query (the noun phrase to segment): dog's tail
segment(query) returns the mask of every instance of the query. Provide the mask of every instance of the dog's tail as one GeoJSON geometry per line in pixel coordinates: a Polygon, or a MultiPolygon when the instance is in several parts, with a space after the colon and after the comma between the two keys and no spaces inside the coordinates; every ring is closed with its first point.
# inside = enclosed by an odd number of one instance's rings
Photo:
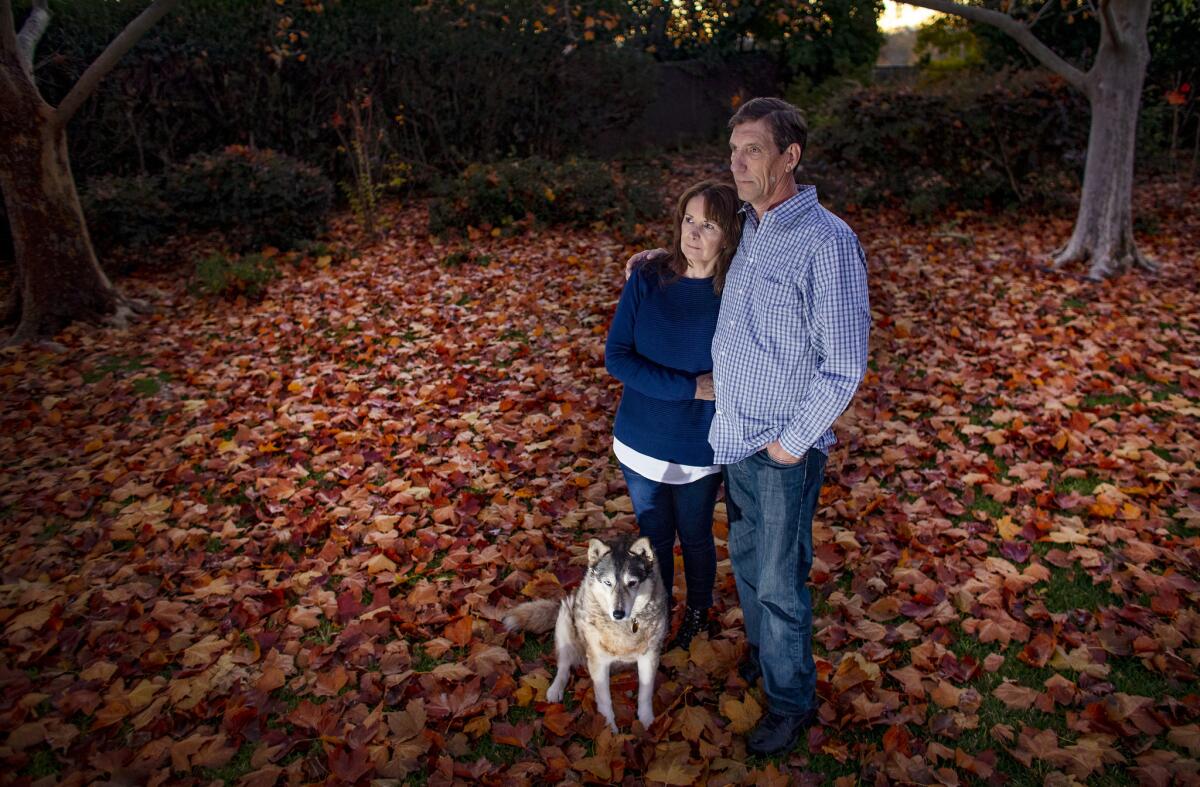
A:
{"type": "Polygon", "coordinates": [[[503,619],[503,624],[508,631],[513,632],[523,630],[535,633],[545,633],[554,628],[557,619],[560,602],[547,599],[540,599],[520,604],[513,608],[503,619]]]}

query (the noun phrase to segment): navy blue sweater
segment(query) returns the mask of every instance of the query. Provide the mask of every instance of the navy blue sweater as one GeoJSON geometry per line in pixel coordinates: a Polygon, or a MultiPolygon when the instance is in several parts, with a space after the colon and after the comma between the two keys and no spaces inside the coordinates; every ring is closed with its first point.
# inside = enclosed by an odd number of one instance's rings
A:
{"type": "Polygon", "coordinates": [[[711,343],[716,328],[720,299],[713,291],[713,278],[697,279],[682,278],[663,286],[657,273],[642,267],[635,271],[623,289],[606,341],[606,367],[625,387],[615,420],[614,433],[617,439],[634,450],[657,459],[694,466],[711,466],[714,453],[707,440],[714,412],[715,402],[695,399],[696,377],[712,370],[711,343]]]}

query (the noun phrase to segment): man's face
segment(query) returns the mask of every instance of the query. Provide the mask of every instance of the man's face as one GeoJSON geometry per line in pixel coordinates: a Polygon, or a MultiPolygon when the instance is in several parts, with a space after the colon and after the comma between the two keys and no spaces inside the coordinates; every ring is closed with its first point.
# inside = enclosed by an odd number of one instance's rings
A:
{"type": "Polygon", "coordinates": [[[783,152],[778,150],[765,118],[739,124],[733,129],[730,138],[731,159],[730,165],[739,197],[757,208],[762,208],[772,203],[774,194],[786,192],[784,178],[791,178],[791,170],[799,156],[799,145],[793,145],[783,152]]]}

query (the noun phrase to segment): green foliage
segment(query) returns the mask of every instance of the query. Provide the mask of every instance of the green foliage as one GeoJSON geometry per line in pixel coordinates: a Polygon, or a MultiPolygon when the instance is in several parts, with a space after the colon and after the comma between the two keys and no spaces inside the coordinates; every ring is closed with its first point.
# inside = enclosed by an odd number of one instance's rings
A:
{"type": "Polygon", "coordinates": [[[660,217],[664,208],[657,185],[648,175],[622,173],[611,164],[575,157],[558,163],[535,157],[491,164],[474,164],[466,168],[458,178],[445,180],[437,186],[435,199],[430,204],[430,231],[438,235],[462,227],[518,228],[531,224],[581,226],[602,222],[630,232],[639,221],[660,217]]]}
{"type": "Polygon", "coordinates": [[[214,253],[196,262],[193,279],[195,290],[208,296],[259,298],[264,294],[266,287],[280,275],[275,263],[259,254],[231,258],[221,253],[214,253]]]}
{"type": "Polygon", "coordinates": [[[270,245],[290,247],[319,233],[332,204],[333,186],[318,169],[273,151],[233,146],[217,153],[197,155],[159,175],[99,178],[83,190],[81,199],[90,229],[102,248],[114,246],[144,247],[161,241],[175,230],[184,229],[199,232],[219,231],[230,248],[240,251],[270,245]]]}
{"type": "Polygon", "coordinates": [[[915,52],[920,66],[925,73],[935,75],[951,75],[960,70],[980,68],[984,63],[980,42],[967,21],[960,16],[944,15],[935,18],[917,30],[915,52]]]}
{"type": "Polygon", "coordinates": [[[130,177],[108,176],[92,180],[80,196],[92,240],[98,250],[103,251],[116,247],[136,249],[152,246],[162,241],[178,229],[178,217],[174,208],[164,196],[162,178],[155,176],[134,176],[130,177]]]}
{"type": "Polygon", "coordinates": [[[319,169],[274,151],[237,146],[231,146],[217,153],[194,155],[183,164],[168,171],[165,186],[171,202],[192,228],[220,230],[233,248],[241,250],[269,245],[289,246],[319,234],[332,203],[334,187],[319,169]]]}
{"type": "MultiPolygon", "coordinates": [[[[1195,167],[1200,150],[1200,116],[1195,97],[1200,71],[1195,54],[1200,45],[1200,4],[1194,0],[1156,0],[1151,4],[1147,35],[1151,56],[1147,69],[1138,134],[1138,170],[1169,172],[1195,167]],[[1184,84],[1193,88],[1183,94],[1188,99],[1181,105],[1169,99],[1184,84]]],[[[1011,4],[1006,0],[983,0],[984,7],[1011,12],[1026,23],[1038,17],[1032,29],[1038,39],[1079,69],[1086,70],[1092,66],[1100,39],[1100,26],[1090,5],[1077,0],[1043,5],[1042,0],[1024,0],[1011,4]]],[[[961,29],[978,49],[981,69],[996,71],[1019,69],[1042,70],[1040,63],[1009,36],[991,24],[939,20],[930,25],[961,29]]],[[[935,61],[931,66],[934,71],[944,68],[935,61]]]]}
{"type": "Polygon", "coordinates": [[[813,133],[812,174],[840,201],[867,205],[894,204],[904,207],[914,218],[927,219],[946,208],[991,209],[1021,205],[1054,206],[1076,191],[1086,145],[1088,113],[1084,97],[1057,79],[1032,71],[1003,78],[965,78],[916,91],[904,87],[884,86],[850,90],[831,102],[813,133]]]}
{"type": "Polygon", "coordinates": [[[623,21],[628,25],[625,35],[630,44],[648,49],[661,59],[703,58],[720,60],[748,50],[766,52],[782,69],[785,80],[804,78],[816,85],[835,76],[867,75],[877,56],[884,39],[875,22],[883,7],[880,0],[713,0],[690,3],[669,3],[656,0],[632,0],[623,21]]]}
{"type": "MultiPolygon", "coordinates": [[[[433,170],[459,170],[469,162],[530,155],[557,157],[581,150],[606,131],[623,129],[654,99],[648,56],[635,48],[606,45],[614,32],[595,24],[596,42],[580,40],[583,19],[546,11],[550,4],[514,4],[493,1],[432,3],[416,0],[362,0],[308,4],[254,0],[198,0],[180,4],[123,58],[74,121],[79,132],[70,135],[71,155],[82,182],[97,174],[154,171],[195,154],[233,143],[276,149],[322,167],[337,180],[352,179],[349,159],[337,150],[340,143],[332,118],[357,91],[373,96],[383,135],[381,155],[410,163],[421,178],[433,170]]],[[[51,103],[58,101],[109,40],[141,9],[139,3],[65,2],[53,3],[54,19],[39,48],[38,80],[51,103]]],[[[611,3],[595,0],[577,4],[582,14],[611,3]]]]}

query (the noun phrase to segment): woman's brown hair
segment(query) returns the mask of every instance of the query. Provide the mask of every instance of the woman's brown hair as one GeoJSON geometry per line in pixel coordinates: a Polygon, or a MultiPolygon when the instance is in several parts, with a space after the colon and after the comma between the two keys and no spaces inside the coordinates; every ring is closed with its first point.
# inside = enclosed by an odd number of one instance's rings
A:
{"type": "Polygon", "coordinates": [[[658,257],[648,262],[658,274],[662,283],[668,284],[677,280],[685,275],[688,263],[682,251],[682,238],[681,227],[688,203],[695,197],[699,197],[704,201],[706,218],[717,224],[722,232],[713,284],[715,294],[720,294],[723,288],[725,277],[740,240],[743,217],[740,213],[741,203],[733,186],[716,180],[707,180],[695,184],[684,191],[679,198],[675,209],[672,246],[668,255],[658,257]]]}

